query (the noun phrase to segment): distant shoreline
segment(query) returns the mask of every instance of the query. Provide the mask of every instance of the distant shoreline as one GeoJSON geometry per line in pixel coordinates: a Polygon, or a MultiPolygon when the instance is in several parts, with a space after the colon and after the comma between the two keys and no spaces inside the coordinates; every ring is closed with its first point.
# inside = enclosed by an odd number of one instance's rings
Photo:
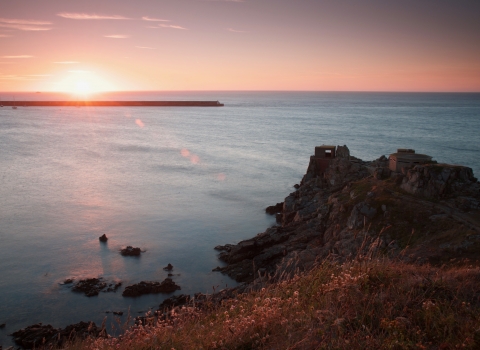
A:
{"type": "Polygon", "coordinates": [[[89,107],[220,107],[225,105],[217,101],[99,101],[78,100],[74,101],[3,101],[0,103],[4,106],[33,107],[89,107]]]}

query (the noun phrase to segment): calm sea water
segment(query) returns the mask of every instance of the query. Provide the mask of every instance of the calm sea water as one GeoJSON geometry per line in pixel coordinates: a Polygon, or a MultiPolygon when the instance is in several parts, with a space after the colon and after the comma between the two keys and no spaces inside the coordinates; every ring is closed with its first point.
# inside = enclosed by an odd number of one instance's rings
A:
{"type": "MultiPolygon", "coordinates": [[[[133,299],[121,297],[121,291],[87,298],[60,284],[64,279],[101,276],[108,280],[123,280],[124,286],[144,280],[162,280],[168,276],[162,268],[169,263],[174,264],[175,281],[183,288],[179,293],[207,292],[235,284],[231,279],[210,270],[220,264],[212,247],[218,244],[237,242],[261,232],[274,223],[274,219],[264,214],[264,208],[283,199],[301,179],[315,146],[323,144],[348,145],[353,155],[368,161],[392,153],[398,148],[414,148],[417,152],[432,155],[436,161],[465,165],[473,168],[475,175],[480,176],[480,94],[225,92],[158,93],[157,92],[104,94],[96,99],[179,100],[219,100],[226,105],[220,108],[128,108],[59,108],[54,107],[0,108],[0,323],[7,323],[6,328],[0,330],[0,344],[10,344],[7,334],[38,321],[58,327],[88,319],[101,324],[107,310],[130,312],[133,316],[157,306],[167,295],[151,295],[133,299]],[[139,258],[121,257],[118,250],[127,245],[139,246],[147,251],[139,258]],[[107,244],[101,244],[97,238],[104,233],[110,238],[107,244]]],[[[60,97],[44,94],[16,94],[16,99],[54,99],[60,97]]]]}

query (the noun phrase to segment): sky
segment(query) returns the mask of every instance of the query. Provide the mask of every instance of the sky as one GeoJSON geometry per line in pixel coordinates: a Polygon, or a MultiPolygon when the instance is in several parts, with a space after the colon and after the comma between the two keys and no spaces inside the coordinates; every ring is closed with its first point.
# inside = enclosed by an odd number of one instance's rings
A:
{"type": "Polygon", "coordinates": [[[480,92],[480,1],[476,0],[172,0],[0,0],[0,91],[36,91],[87,92],[125,90],[268,90],[306,91],[421,91],[480,92]]]}

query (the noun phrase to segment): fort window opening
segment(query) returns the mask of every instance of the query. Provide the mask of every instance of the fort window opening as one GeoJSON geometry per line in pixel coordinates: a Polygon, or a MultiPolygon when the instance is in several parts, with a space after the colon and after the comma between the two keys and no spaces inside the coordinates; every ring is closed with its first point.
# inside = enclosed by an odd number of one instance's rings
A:
{"type": "Polygon", "coordinates": [[[325,150],[325,157],[327,158],[331,158],[332,156],[332,151],[330,150],[325,150]]]}

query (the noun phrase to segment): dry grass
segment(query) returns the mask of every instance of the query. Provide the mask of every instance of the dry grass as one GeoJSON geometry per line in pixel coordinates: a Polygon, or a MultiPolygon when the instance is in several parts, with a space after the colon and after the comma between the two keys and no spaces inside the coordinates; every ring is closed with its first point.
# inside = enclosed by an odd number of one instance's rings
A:
{"type": "Polygon", "coordinates": [[[306,274],[298,274],[292,279],[273,284],[259,291],[241,295],[209,310],[199,310],[193,305],[172,311],[170,318],[148,326],[136,326],[128,330],[120,338],[92,339],[79,343],[68,345],[69,349],[284,349],[455,349],[459,348],[480,349],[480,268],[471,266],[449,268],[443,267],[419,266],[385,259],[373,260],[358,259],[342,265],[325,262],[306,274]]]}

